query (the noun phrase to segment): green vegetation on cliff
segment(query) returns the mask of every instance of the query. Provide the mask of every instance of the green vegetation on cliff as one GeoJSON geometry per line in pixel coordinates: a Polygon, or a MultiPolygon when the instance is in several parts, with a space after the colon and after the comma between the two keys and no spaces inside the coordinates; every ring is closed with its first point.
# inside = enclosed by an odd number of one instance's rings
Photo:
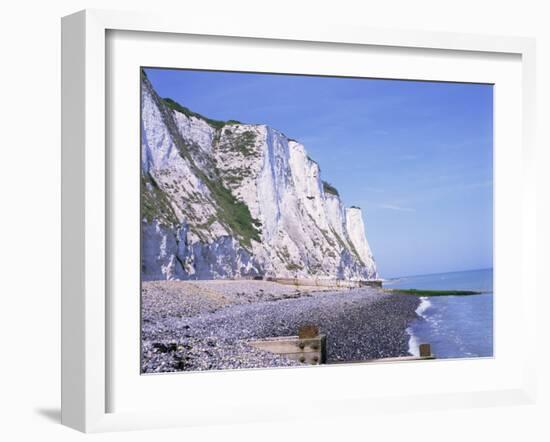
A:
{"type": "Polygon", "coordinates": [[[329,183],[325,181],[322,181],[323,187],[324,192],[330,194],[334,195],[339,196],[339,193],[337,189],[329,183]]]}
{"type": "Polygon", "coordinates": [[[218,206],[218,214],[221,222],[227,226],[240,237],[242,246],[250,248],[252,239],[260,243],[260,233],[258,227],[261,223],[252,217],[249,208],[244,202],[240,201],[234,196],[230,190],[223,186],[220,180],[211,180],[204,176],[204,180],[218,206]]]}
{"type": "Polygon", "coordinates": [[[226,121],[210,119],[200,114],[190,110],[190,109],[180,104],[174,100],[170,98],[163,98],[162,101],[167,107],[171,109],[181,113],[189,117],[193,117],[201,119],[208,123],[211,126],[217,129],[221,129],[226,125],[230,125],[241,124],[238,120],[230,120],[226,121]]]}
{"type": "Polygon", "coordinates": [[[149,223],[156,219],[161,224],[167,227],[173,227],[178,225],[178,221],[167,196],[158,186],[156,182],[148,175],[141,175],[141,217],[146,219],[149,223]]]}
{"type": "MultiPolygon", "coordinates": [[[[235,197],[229,188],[224,186],[221,178],[214,167],[208,167],[207,163],[202,162],[208,159],[200,156],[200,150],[182,138],[177,128],[170,110],[175,110],[191,117],[201,118],[219,131],[227,124],[241,124],[234,119],[227,122],[210,119],[192,111],[169,98],[162,99],[155,94],[165,124],[180,153],[188,162],[193,172],[207,187],[217,211],[218,221],[230,230],[243,247],[250,249],[252,240],[260,242],[260,222],[253,218],[247,205],[235,197]],[[198,164],[203,164],[200,168],[198,164]]],[[[159,195],[162,200],[159,204],[147,200],[154,194],[142,192],[142,202],[144,214],[148,216],[159,215],[159,219],[166,220],[172,220],[175,216],[165,195],[159,195]]],[[[245,142],[251,142],[250,136],[245,136],[245,142]]]]}
{"type": "Polygon", "coordinates": [[[237,152],[244,156],[258,155],[255,145],[257,137],[256,133],[250,130],[247,130],[243,132],[233,131],[227,127],[223,132],[223,138],[218,140],[218,148],[222,151],[228,151],[237,152]]]}

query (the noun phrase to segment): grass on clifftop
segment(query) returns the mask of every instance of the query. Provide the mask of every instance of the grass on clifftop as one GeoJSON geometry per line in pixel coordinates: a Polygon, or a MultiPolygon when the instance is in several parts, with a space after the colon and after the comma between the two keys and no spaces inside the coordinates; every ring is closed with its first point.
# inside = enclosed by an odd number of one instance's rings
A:
{"type": "Polygon", "coordinates": [[[477,295],[483,292],[477,291],[470,291],[448,290],[431,290],[409,289],[385,289],[385,291],[392,293],[409,295],[422,296],[464,296],[477,295]]]}
{"type": "Polygon", "coordinates": [[[165,105],[169,108],[173,110],[177,111],[189,117],[195,117],[203,120],[216,129],[220,129],[226,125],[230,125],[241,124],[238,120],[232,120],[224,121],[211,119],[204,116],[191,110],[175,101],[170,98],[163,98],[162,100],[165,105]]]}
{"type": "Polygon", "coordinates": [[[323,187],[324,192],[327,193],[337,196],[339,196],[339,192],[338,191],[334,186],[329,183],[325,181],[322,181],[323,187]]]}

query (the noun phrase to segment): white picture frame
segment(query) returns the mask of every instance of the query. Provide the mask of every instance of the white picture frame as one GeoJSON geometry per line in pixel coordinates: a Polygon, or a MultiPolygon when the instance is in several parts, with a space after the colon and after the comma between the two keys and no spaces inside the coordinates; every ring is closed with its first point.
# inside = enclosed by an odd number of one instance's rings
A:
{"type": "MultiPolygon", "coordinates": [[[[198,17],[182,22],[178,17],[156,16],[149,14],[88,10],[62,18],[62,368],[62,424],[87,432],[204,424],[220,422],[242,422],[342,414],[364,414],[381,410],[392,412],[412,409],[433,409],[530,403],[534,400],[536,356],[534,346],[536,299],[535,177],[533,173],[535,150],[534,116],[535,102],[535,44],[533,39],[408,31],[394,31],[308,24],[297,27],[290,23],[217,22],[198,17]],[[374,47],[381,51],[399,47],[403,51],[425,49],[436,53],[469,53],[480,59],[496,54],[515,56],[520,62],[521,76],[518,93],[521,109],[515,122],[519,136],[521,168],[514,177],[519,179],[517,223],[510,225],[510,229],[517,229],[518,239],[514,242],[520,261],[515,278],[522,295],[518,307],[524,314],[520,317],[522,349],[517,355],[518,368],[508,382],[485,389],[478,386],[452,393],[431,391],[425,394],[411,393],[370,396],[359,389],[357,395],[347,396],[333,392],[324,399],[314,398],[312,407],[304,409],[301,402],[282,408],[276,403],[259,405],[251,399],[258,393],[250,392],[235,402],[234,409],[223,412],[223,397],[218,408],[208,413],[198,405],[194,411],[172,406],[162,409],[112,410],[108,395],[113,387],[110,374],[113,357],[109,339],[109,329],[116,318],[111,312],[109,296],[109,243],[115,230],[109,229],[112,199],[109,192],[107,120],[110,116],[107,104],[110,91],[106,76],[108,60],[107,35],[111,31],[153,33],[157,36],[216,36],[220,38],[259,39],[288,44],[336,44],[340,47],[374,47]]],[[[304,381],[304,370],[273,370],[290,382],[304,381]]],[[[257,386],[266,380],[244,371],[233,375],[234,382],[250,382],[257,386]]],[[[227,379],[228,373],[209,373],[196,382],[219,384],[227,379]]],[[[347,376],[356,376],[361,368],[331,367],[331,377],[339,370],[347,376]]],[[[459,367],[474,373],[481,368],[463,361],[459,367]]],[[[496,171],[495,181],[505,183],[508,178],[496,171]]],[[[497,235],[495,245],[496,260],[501,253],[497,235]]],[[[170,376],[163,376],[162,386],[170,385],[170,376]]],[[[315,369],[313,378],[318,380],[321,372],[315,369]]]]}

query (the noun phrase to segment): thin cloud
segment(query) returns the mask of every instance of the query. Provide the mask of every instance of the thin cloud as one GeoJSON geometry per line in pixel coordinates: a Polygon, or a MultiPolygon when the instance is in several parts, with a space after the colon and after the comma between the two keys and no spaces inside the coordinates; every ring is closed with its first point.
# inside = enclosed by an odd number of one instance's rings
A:
{"type": "Polygon", "coordinates": [[[384,204],[380,205],[381,208],[390,210],[406,212],[415,212],[416,210],[417,209],[406,207],[404,207],[396,205],[387,204],[384,204]]]}

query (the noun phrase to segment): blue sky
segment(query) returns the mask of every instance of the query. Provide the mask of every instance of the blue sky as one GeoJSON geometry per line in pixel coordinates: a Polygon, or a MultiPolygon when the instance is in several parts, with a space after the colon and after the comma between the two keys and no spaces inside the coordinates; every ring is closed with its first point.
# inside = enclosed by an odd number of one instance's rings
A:
{"type": "Polygon", "coordinates": [[[367,236],[382,276],[389,277],[492,267],[493,251],[492,176],[493,87],[489,85],[257,74],[155,69],[146,69],[148,76],[160,96],[172,98],[194,111],[214,119],[235,119],[243,122],[268,124],[304,144],[310,156],[320,164],[322,177],[338,189],[345,204],[361,206],[365,220],[367,236]]]}

